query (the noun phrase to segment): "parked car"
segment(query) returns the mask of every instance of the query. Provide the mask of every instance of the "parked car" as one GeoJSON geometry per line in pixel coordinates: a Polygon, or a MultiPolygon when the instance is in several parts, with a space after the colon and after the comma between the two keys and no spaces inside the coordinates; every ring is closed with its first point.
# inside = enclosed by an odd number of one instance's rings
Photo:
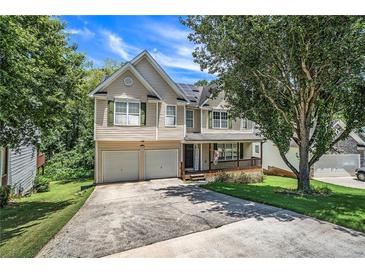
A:
{"type": "Polygon", "coordinates": [[[363,168],[356,169],[355,173],[356,173],[357,178],[361,181],[365,181],[365,167],[361,167],[363,168]]]}

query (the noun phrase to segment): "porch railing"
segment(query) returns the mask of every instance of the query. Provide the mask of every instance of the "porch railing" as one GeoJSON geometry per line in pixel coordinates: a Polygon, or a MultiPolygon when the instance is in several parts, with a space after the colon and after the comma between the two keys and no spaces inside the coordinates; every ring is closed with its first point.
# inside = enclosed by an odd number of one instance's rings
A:
{"type": "Polygon", "coordinates": [[[255,157],[253,157],[248,159],[232,160],[219,161],[217,165],[213,165],[213,162],[211,162],[210,168],[201,170],[191,171],[185,170],[182,165],[184,163],[181,163],[182,177],[186,174],[203,173],[215,172],[220,171],[225,171],[242,170],[256,168],[261,168],[262,164],[261,158],[255,157]],[[239,165],[234,165],[226,167],[221,167],[223,166],[218,164],[221,163],[236,163],[239,162],[239,165]]]}

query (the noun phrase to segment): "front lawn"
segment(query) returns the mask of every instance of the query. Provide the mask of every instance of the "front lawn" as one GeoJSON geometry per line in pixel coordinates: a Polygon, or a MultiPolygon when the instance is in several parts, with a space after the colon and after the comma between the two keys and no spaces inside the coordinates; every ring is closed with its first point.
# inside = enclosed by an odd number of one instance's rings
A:
{"type": "Polygon", "coordinates": [[[204,188],[229,195],[241,198],[275,206],[291,210],[296,212],[360,231],[365,232],[365,190],[361,189],[355,189],[334,185],[312,180],[311,182],[312,186],[320,187],[327,186],[334,192],[329,196],[300,196],[277,193],[275,191],[286,189],[296,189],[296,179],[273,176],[266,176],[263,183],[243,185],[245,184],[223,183],[212,183],[202,186],[204,188]]]}
{"type": "Polygon", "coordinates": [[[47,242],[64,226],[79,209],[92,192],[94,188],[89,188],[80,193],[80,186],[91,184],[92,180],[81,180],[50,182],[50,192],[33,194],[29,197],[25,197],[17,199],[15,204],[0,210],[0,257],[34,257],[47,242]]]}

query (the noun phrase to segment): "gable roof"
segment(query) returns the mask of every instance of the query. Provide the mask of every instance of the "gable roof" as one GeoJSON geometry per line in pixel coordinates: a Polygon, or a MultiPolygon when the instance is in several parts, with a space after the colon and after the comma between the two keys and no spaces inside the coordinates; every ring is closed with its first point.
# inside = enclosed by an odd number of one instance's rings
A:
{"type": "Polygon", "coordinates": [[[130,62],[128,62],[115,72],[109,77],[107,78],[96,87],[89,95],[89,96],[93,97],[96,93],[101,91],[108,86],[116,79],[125,72],[129,70],[132,74],[134,74],[139,81],[145,86],[145,88],[156,96],[161,100],[161,97],[157,92],[144,78],[134,67],[130,62]]]}
{"type": "Polygon", "coordinates": [[[177,95],[182,96],[185,100],[186,102],[190,102],[186,95],[185,95],[173,81],[170,77],[162,68],[151,55],[147,50],[144,50],[131,61],[133,65],[137,63],[144,57],[146,57],[146,58],[154,68],[167,83],[174,91],[177,95]]]}
{"type": "MultiPolygon", "coordinates": [[[[360,145],[365,145],[365,140],[360,136],[361,135],[355,132],[356,131],[351,131],[349,135],[350,136],[360,145]]],[[[340,120],[339,120],[333,125],[335,126],[337,124],[343,129],[347,128],[346,127],[345,123],[340,120]]]]}

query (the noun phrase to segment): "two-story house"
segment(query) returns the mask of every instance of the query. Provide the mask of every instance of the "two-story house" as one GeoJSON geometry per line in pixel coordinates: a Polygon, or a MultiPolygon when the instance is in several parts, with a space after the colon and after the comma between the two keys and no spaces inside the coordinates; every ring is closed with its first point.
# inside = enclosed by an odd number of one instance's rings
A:
{"type": "Polygon", "coordinates": [[[95,149],[95,179],[96,183],[145,180],[159,178],[180,177],[185,174],[200,172],[207,172],[226,169],[242,169],[256,167],[261,168],[262,148],[262,139],[257,136],[252,122],[240,119],[230,119],[223,93],[213,99],[209,87],[197,87],[192,85],[175,83],[146,50],[144,51],[122,67],[99,85],[95,90],[90,93],[95,102],[95,122],[94,127],[95,149]]]}

